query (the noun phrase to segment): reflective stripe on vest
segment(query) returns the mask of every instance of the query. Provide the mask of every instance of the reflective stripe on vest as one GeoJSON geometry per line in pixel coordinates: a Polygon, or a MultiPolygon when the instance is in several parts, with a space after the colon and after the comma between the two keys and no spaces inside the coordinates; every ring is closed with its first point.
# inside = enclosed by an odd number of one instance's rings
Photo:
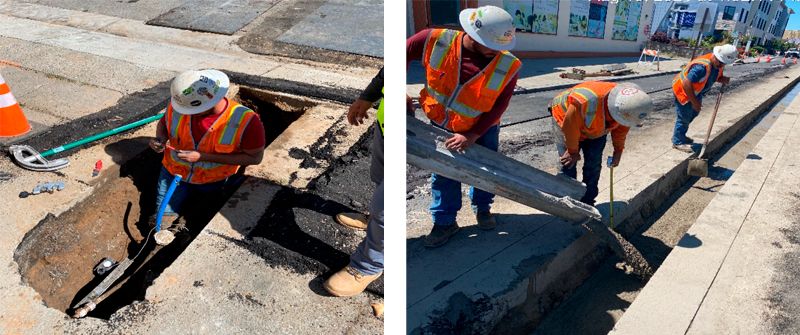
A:
{"type": "Polygon", "coordinates": [[[438,70],[443,62],[444,58],[447,54],[452,46],[455,39],[457,35],[457,31],[451,30],[445,30],[437,39],[433,47],[430,57],[429,61],[429,65],[433,68],[438,70]]]}
{"type": "MultiPolygon", "coordinates": [[[[234,136],[237,132],[240,126],[247,127],[247,125],[242,125],[246,112],[250,111],[250,109],[244,106],[240,105],[234,109],[230,118],[223,131],[223,135],[221,136],[218,143],[226,145],[232,145],[234,140],[234,136]]],[[[253,119],[251,118],[247,120],[249,124],[249,121],[253,119]]]]}
{"type": "Polygon", "coordinates": [[[466,117],[474,118],[480,116],[482,112],[475,109],[469,107],[457,101],[452,101],[448,106],[449,98],[446,96],[436,91],[432,87],[426,86],[427,91],[437,102],[443,106],[446,106],[446,108],[466,117]]]}
{"type": "Polygon", "coordinates": [[[502,89],[502,83],[506,80],[513,63],[516,58],[508,53],[506,52],[502,52],[498,63],[493,72],[490,76],[487,82],[486,87],[496,91],[502,89]]]}
{"type": "MultiPolygon", "coordinates": [[[[710,60],[706,59],[696,59],[695,61],[691,62],[679,73],[679,77],[681,81],[688,80],[687,76],[692,66],[697,65],[703,65],[705,68],[705,75],[701,83],[704,88],[710,76],[711,68],[712,65],[710,60]]],[[[695,92],[696,94],[700,92],[695,92]]],[[[702,87],[701,90],[702,92],[702,87]]]]}
{"type": "MultiPolygon", "coordinates": [[[[381,98],[377,114],[377,119],[380,127],[381,133],[382,135],[384,132],[384,98],[381,98]]],[[[384,92],[384,88],[382,88],[382,95],[384,92]]]]}
{"type": "MultiPolygon", "coordinates": [[[[598,100],[599,98],[595,92],[587,88],[583,87],[571,89],[571,93],[576,94],[581,97],[586,101],[583,105],[585,113],[584,120],[585,118],[585,124],[587,128],[590,127],[596,115],[597,107],[598,100]]],[[[564,111],[566,112],[566,108],[564,111]]]]}

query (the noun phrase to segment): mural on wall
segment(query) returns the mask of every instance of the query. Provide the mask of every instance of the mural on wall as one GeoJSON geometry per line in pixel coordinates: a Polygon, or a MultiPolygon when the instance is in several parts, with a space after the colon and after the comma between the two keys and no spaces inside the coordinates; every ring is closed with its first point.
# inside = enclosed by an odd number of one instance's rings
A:
{"type": "Polygon", "coordinates": [[[604,0],[593,0],[589,1],[571,1],[569,32],[569,36],[574,36],[596,38],[604,39],[605,29],[605,25],[607,14],[608,2],[604,0]]]}
{"type": "Polygon", "coordinates": [[[558,0],[504,0],[504,9],[512,15],[517,31],[544,34],[556,34],[558,21],[558,0]]]}
{"type": "Polygon", "coordinates": [[[616,6],[612,36],[612,39],[617,40],[636,41],[638,36],[639,22],[642,10],[642,2],[634,0],[619,0],[616,6]]]}

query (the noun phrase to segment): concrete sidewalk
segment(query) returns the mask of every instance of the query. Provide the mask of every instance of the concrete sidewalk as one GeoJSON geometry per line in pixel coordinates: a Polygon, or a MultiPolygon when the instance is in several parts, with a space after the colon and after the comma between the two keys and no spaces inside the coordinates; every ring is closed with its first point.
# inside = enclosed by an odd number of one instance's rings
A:
{"type": "Polygon", "coordinates": [[[800,332],[796,317],[800,308],[796,287],[798,258],[797,223],[800,216],[799,196],[796,191],[800,186],[797,167],[800,162],[800,154],[795,150],[800,144],[796,135],[800,128],[796,111],[800,106],[800,99],[796,98],[774,124],[681,240],[614,328],[612,334],[785,334],[800,332]]]}

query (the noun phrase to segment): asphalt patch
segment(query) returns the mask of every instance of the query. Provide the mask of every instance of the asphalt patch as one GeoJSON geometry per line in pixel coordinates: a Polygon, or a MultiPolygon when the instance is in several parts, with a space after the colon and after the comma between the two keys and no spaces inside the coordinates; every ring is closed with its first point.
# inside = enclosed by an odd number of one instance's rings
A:
{"type": "Polygon", "coordinates": [[[212,2],[201,0],[191,0],[181,6],[174,8],[147,22],[148,25],[162,26],[174,28],[231,35],[265,12],[278,2],[274,0],[230,0],[223,2],[212,2]]]}
{"type": "MultiPolygon", "coordinates": [[[[279,266],[301,274],[313,274],[325,278],[349,264],[349,256],[361,242],[363,234],[337,224],[333,219],[334,215],[344,212],[365,212],[369,209],[363,204],[369,204],[375,185],[364,176],[369,176],[371,137],[374,131],[368,131],[359,140],[343,157],[331,161],[331,168],[311,182],[307,189],[301,190],[285,187],[276,194],[255,228],[249,235],[246,243],[249,250],[264,259],[266,263],[272,266],[279,266]]],[[[379,295],[383,295],[383,276],[369,286],[368,290],[379,295]]],[[[334,137],[329,132],[325,137],[334,137]]]]}

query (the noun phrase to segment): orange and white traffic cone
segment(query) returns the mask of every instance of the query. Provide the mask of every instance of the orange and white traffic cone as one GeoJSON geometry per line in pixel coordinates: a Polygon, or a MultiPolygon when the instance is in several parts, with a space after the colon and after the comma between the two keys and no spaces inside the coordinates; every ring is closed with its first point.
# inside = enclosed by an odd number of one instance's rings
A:
{"type": "Polygon", "coordinates": [[[756,63],[760,63],[761,59],[760,55],[759,57],[756,58],[756,63]]]}
{"type": "Polygon", "coordinates": [[[781,64],[784,64],[785,66],[786,62],[786,58],[785,55],[782,59],[781,64]]]}
{"type": "Polygon", "coordinates": [[[765,63],[766,61],[766,63],[770,63],[772,59],[771,58],[769,55],[767,56],[766,57],[765,63]]]}
{"type": "Polygon", "coordinates": [[[1,74],[0,76],[0,137],[13,137],[22,135],[28,132],[31,128],[19,104],[11,92],[11,91],[1,74]]]}
{"type": "Polygon", "coordinates": [[[793,58],[793,64],[797,64],[798,59],[797,58],[793,58]]]}

